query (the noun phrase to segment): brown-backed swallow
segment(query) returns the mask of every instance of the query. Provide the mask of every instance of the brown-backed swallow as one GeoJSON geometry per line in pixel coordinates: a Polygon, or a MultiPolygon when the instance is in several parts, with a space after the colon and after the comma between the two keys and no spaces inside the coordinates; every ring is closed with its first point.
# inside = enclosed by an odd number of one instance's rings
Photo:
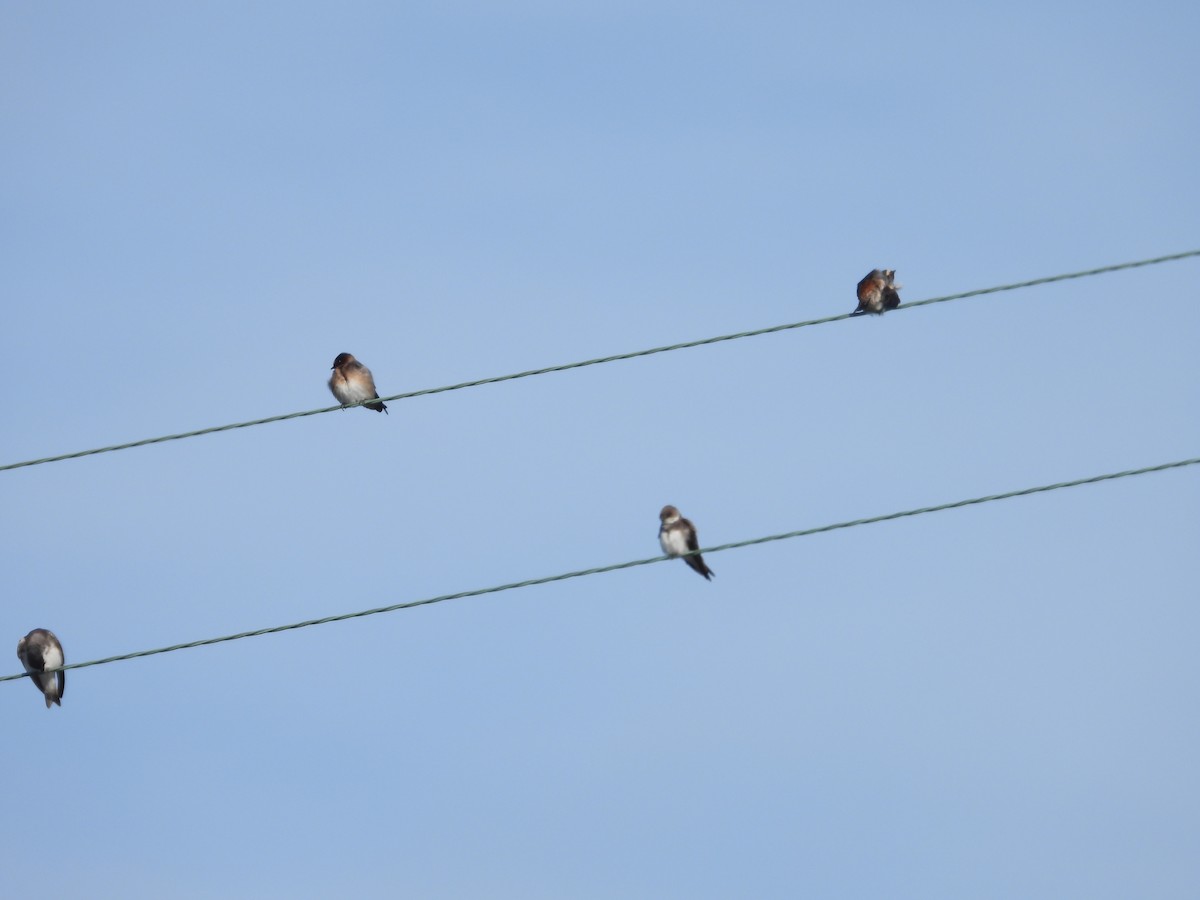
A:
{"type": "Polygon", "coordinates": [[[855,316],[867,313],[881,314],[885,311],[897,308],[901,304],[898,292],[901,286],[894,283],[895,270],[882,270],[874,269],[857,284],[858,308],[850,315],[855,316]]]}
{"type": "Polygon", "coordinates": [[[44,696],[46,708],[50,708],[53,703],[61,706],[61,699],[65,691],[65,671],[46,673],[46,669],[54,669],[63,665],[65,660],[61,644],[55,635],[48,630],[39,628],[33,630],[18,641],[17,655],[27,673],[35,685],[44,696]]]}
{"type": "MultiPolygon", "coordinates": [[[[335,358],[332,368],[333,374],[328,385],[336,398],[343,406],[370,399],[378,400],[378,395],[370,370],[349,353],[341,353],[335,358]]],[[[363,404],[365,408],[380,412],[386,412],[386,405],[381,402],[363,404]]]]}
{"type": "Polygon", "coordinates": [[[695,527],[688,519],[683,518],[675,506],[667,505],[660,512],[661,524],[659,534],[660,545],[666,555],[672,557],[683,557],[688,566],[710,581],[714,574],[699,554],[685,555],[699,548],[695,527]]]}

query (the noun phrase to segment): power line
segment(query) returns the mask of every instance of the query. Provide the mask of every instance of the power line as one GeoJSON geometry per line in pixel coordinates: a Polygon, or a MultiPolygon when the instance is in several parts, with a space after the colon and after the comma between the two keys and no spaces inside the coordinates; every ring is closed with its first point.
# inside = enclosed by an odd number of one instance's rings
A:
{"type": "MultiPolygon", "coordinates": [[[[488,587],[309,620],[112,656],[90,661],[62,666],[63,670],[84,668],[292,630],[430,605],[442,602],[508,591],[663,562],[673,558],[662,555],[488,587]]],[[[728,543],[700,549],[694,553],[708,554],[856,527],[1079,486],[1114,480],[1200,464],[1200,457],[1034,487],[941,504],[728,543]]],[[[27,676],[23,673],[0,677],[0,682],[17,680],[27,676]]]]}
{"type": "MultiPolygon", "coordinates": [[[[397,401],[609,363],[835,322],[851,318],[851,312],[831,316],[645,349],[437,387],[418,390],[379,398],[383,402],[397,401]]],[[[327,413],[347,408],[340,406],[330,406],[161,436],[70,453],[1,465],[0,471],[10,470],[123,450],[327,413]]],[[[937,297],[902,304],[897,311],[1115,272],[1200,256],[1199,249],[1186,252],[1057,275],[937,297]]],[[[349,405],[358,406],[375,399],[349,405]]]]}

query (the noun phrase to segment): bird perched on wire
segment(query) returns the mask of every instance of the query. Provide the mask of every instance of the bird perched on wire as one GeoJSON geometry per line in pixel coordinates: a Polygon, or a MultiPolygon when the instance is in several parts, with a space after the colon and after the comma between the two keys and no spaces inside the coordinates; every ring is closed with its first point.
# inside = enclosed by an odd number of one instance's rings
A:
{"type": "Polygon", "coordinates": [[[659,534],[660,545],[666,555],[672,557],[683,557],[688,566],[708,580],[715,574],[706,564],[700,554],[684,555],[700,548],[694,525],[687,519],[682,517],[678,509],[671,505],[663,506],[660,515],[661,524],[659,534]]]}
{"type": "Polygon", "coordinates": [[[894,283],[895,270],[882,270],[874,269],[859,282],[857,286],[858,308],[850,315],[855,316],[867,313],[881,314],[885,311],[897,308],[901,304],[898,292],[901,286],[894,283]]]}
{"type": "MultiPolygon", "coordinates": [[[[335,359],[332,368],[333,374],[329,382],[329,386],[336,399],[344,406],[371,399],[378,400],[378,395],[370,370],[349,353],[339,353],[335,359]]],[[[362,404],[368,409],[386,413],[387,409],[383,402],[362,404]]]]}
{"type": "Polygon", "coordinates": [[[65,671],[46,673],[46,669],[54,669],[63,665],[65,660],[61,644],[55,635],[47,629],[36,628],[19,640],[16,654],[35,685],[44,696],[45,704],[48,709],[54,704],[61,706],[61,699],[65,691],[65,671]]]}

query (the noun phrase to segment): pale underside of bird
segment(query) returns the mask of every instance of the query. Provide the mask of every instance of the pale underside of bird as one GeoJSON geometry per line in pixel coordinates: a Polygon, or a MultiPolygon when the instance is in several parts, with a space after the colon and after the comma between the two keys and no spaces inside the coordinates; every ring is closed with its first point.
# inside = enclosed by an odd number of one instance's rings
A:
{"type": "Polygon", "coordinates": [[[54,704],[61,706],[61,699],[65,691],[65,671],[47,672],[63,665],[65,660],[61,644],[55,635],[48,630],[39,628],[33,630],[18,641],[17,655],[24,668],[39,691],[43,694],[47,709],[54,704]]]}
{"type": "Polygon", "coordinates": [[[897,308],[901,304],[898,290],[902,287],[894,282],[895,270],[884,270],[874,269],[857,284],[858,308],[850,315],[861,315],[866,313],[881,314],[885,311],[897,308]]]}
{"type": "Polygon", "coordinates": [[[700,548],[695,528],[691,522],[682,516],[675,507],[669,505],[664,507],[660,513],[660,522],[659,541],[664,554],[671,557],[682,557],[688,566],[708,580],[715,574],[706,564],[700,554],[693,552],[700,548]]]}
{"type": "MultiPolygon", "coordinates": [[[[331,368],[333,373],[328,383],[335,398],[344,406],[370,400],[378,400],[378,395],[371,371],[350,353],[340,353],[335,359],[331,368]]],[[[361,404],[366,408],[374,411],[386,413],[387,409],[385,404],[381,402],[361,404]]]]}

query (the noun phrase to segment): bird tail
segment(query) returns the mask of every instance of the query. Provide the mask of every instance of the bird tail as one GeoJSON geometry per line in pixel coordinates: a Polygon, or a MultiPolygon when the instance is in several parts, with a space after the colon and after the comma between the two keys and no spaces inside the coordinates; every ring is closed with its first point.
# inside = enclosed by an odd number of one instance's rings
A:
{"type": "Polygon", "coordinates": [[[711,580],[715,573],[709,568],[700,555],[687,556],[685,560],[689,566],[708,580],[711,580]]]}
{"type": "Polygon", "coordinates": [[[44,698],[47,709],[51,708],[52,704],[58,704],[61,708],[61,698],[65,688],[65,678],[64,674],[61,670],[58,674],[49,676],[49,683],[44,685],[43,692],[44,698]]]}
{"type": "Polygon", "coordinates": [[[373,403],[365,404],[366,408],[370,409],[377,412],[387,412],[387,408],[385,404],[381,402],[377,403],[373,403]]]}

